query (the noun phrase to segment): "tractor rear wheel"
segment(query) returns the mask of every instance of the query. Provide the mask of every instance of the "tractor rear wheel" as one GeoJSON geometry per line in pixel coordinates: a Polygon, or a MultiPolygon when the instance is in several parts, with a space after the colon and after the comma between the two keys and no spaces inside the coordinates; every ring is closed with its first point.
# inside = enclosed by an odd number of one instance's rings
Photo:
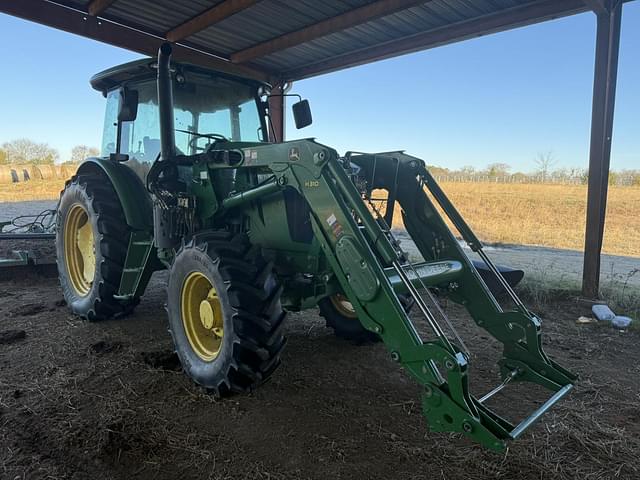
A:
{"type": "Polygon", "coordinates": [[[118,198],[108,179],[103,175],[97,173],[88,175],[81,174],[73,176],[66,184],[59,201],[57,215],[56,253],[59,278],[65,300],[75,314],[92,321],[122,316],[130,312],[138,302],[138,298],[123,302],[113,297],[117,294],[127,253],[130,231],[123,221],[124,215],[118,198]]]}
{"type": "MultiPolygon", "coordinates": [[[[331,296],[323,298],[318,304],[320,311],[320,315],[325,318],[326,326],[334,330],[335,335],[358,345],[373,343],[382,341],[379,335],[366,329],[359,320],[353,306],[346,296],[340,293],[337,293],[331,296]]],[[[399,299],[405,310],[408,314],[414,302],[409,295],[399,295],[399,299]]]]}
{"type": "Polygon", "coordinates": [[[362,325],[358,318],[354,308],[345,295],[337,293],[328,297],[322,299],[318,304],[320,311],[320,315],[325,318],[326,326],[333,329],[336,336],[345,339],[357,345],[373,343],[381,341],[380,337],[375,333],[368,330],[362,325]]]}
{"type": "Polygon", "coordinates": [[[215,232],[197,236],[179,251],[171,268],[168,286],[168,310],[170,329],[176,350],[185,371],[195,382],[221,395],[252,390],[267,379],[280,364],[280,355],[285,343],[283,332],[285,315],[280,302],[281,288],[276,280],[271,263],[265,261],[257,248],[251,247],[245,235],[232,236],[225,232],[215,232]]]}

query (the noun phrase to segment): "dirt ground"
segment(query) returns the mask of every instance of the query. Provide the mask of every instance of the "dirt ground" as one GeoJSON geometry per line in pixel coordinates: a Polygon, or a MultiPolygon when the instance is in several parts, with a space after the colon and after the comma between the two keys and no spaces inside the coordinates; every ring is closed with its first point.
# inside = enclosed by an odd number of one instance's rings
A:
{"type": "MultiPolygon", "coordinates": [[[[137,310],[128,318],[98,323],[86,323],[68,313],[56,280],[29,276],[0,283],[0,478],[9,479],[424,479],[640,479],[640,392],[638,387],[640,335],[636,329],[624,333],[603,325],[576,325],[575,318],[588,312],[588,306],[563,298],[541,308],[547,353],[582,376],[574,392],[501,455],[487,451],[456,434],[431,434],[421,414],[419,387],[390,359],[382,344],[357,347],[333,337],[315,311],[290,315],[287,327],[288,342],[282,364],[271,380],[253,393],[220,400],[205,393],[181,373],[168,333],[164,308],[166,274],[157,274],[137,310]]],[[[444,304],[472,351],[472,391],[480,395],[499,382],[494,362],[500,350],[453,305],[444,304]]],[[[500,405],[500,412],[516,421],[546,398],[531,390],[509,386],[507,393],[494,397],[492,405],[500,405]]]]}

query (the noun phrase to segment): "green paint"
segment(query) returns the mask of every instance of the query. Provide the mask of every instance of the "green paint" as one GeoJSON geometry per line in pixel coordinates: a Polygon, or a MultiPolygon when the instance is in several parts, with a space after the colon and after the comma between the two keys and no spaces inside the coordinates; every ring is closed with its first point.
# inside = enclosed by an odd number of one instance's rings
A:
{"type": "Polygon", "coordinates": [[[132,229],[139,230],[148,231],[152,230],[153,224],[153,220],[151,200],[139,177],[128,167],[120,163],[103,158],[89,158],[82,163],[78,169],[77,174],[93,174],[97,171],[103,172],[112,184],[117,194],[124,212],[126,222],[132,229]]]}
{"type": "Polygon", "coordinates": [[[347,278],[347,280],[356,295],[361,301],[366,302],[373,300],[378,292],[380,283],[378,279],[372,271],[364,257],[359,252],[356,241],[347,236],[341,236],[336,245],[335,249],[338,260],[347,278]]]}

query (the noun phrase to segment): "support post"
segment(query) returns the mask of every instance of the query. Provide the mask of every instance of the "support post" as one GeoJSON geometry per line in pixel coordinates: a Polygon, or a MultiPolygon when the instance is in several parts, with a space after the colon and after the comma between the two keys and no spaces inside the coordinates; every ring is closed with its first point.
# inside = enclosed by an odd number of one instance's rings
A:
{"type": "Polygon", "coordinates": [[[275,84],[271,91],[271,95],[268,100],[269,106],[270,121],[269,130],[269,141],[279,143],[284,141],[285,135],[285,101],[286,97],[284,95],[288,89],[282,84],[275,84]]]}
{"type": "Polygon", "coordinates": [[[599,291],[601,253],[604,230],[614,112],[622,7],[621,0],[610,0],[607,5],[607,11],[596,13],[597,26],[590,148],[585,243],[583,272],[582,295],[588,298],[597,298],[599,291]]]}

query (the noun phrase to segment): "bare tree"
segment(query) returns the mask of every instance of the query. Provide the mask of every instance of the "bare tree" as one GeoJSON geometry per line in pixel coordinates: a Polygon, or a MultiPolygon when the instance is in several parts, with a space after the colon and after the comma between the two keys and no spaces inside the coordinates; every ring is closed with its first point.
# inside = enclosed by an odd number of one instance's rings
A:
{"type": "Polygon", "coordinates": [[[553,166],[557,162],[551,150],[546,152],[539,152],[536,157],[535,162],[537,166],[537,173],[542,176],[543,181],[546,181],[553,166]]]}
{"type": "Polygon", "coordinates": [[[7,159],[7,163],[16,164],[23,163],[46,164],[53,164],[59,157],[58,152],[45,143],[38,143],[28,139],[23,138],[4,143],[1,148],[6,152],[7,159]]]}
{"type": "Polygon", "coordinates": [[[627,169],[617,172],[618,176],[619,184],[624,185],[636,186],[640,186],[640,170],[632,170],[627,169]]]}
{"type": "Polygon", "coordinates": [[[474,175],[476,172],[476,168],[470,165],[465,165],[460,169],[460,173],[464,176],[470,177],[474,175]]]}
{"type": "Polygon", "coordinates": [[[508,176],[511,168],[508,164],[504,163],[493,163],[488,165],[486,171],[488,176],[492,178],[508,176]]]}
{"type": "Polygon", "coordinates": [[[86,145],[76,145],[71,151],[71,157],[70,161],[73,163],[79,163],[83,161],[89,157],[97,157],[100,153],[98,149],[94,147],[90,147],[86,145]]]}

